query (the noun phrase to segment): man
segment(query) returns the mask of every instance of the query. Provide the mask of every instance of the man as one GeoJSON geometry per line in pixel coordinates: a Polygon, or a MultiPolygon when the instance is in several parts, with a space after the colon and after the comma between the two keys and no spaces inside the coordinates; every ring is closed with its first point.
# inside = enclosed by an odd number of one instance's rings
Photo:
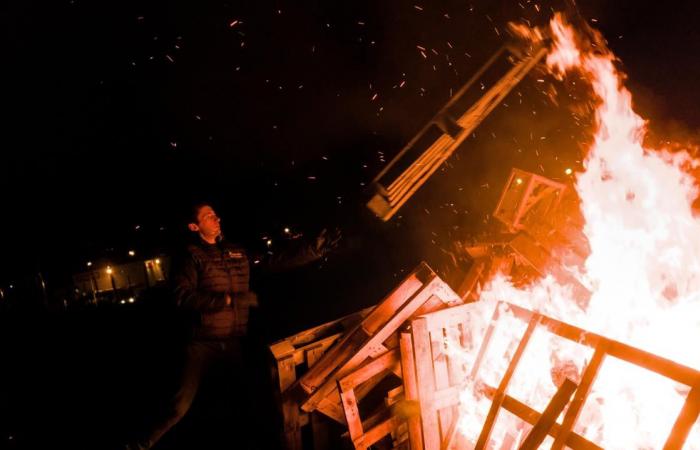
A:
{"type": "MultiPolygon", "coordinates": [[[[221,220],[209,203],[199,203],[193,207],[187,228],[196,235],[195,241],[187,247],[185,254],[173,271],[174,296],[178,306],[193,313],[196,319],[191,338],[187,345],[184,370],[176,393],[171,402],[165,418],[156,425],[141,442],[127,445],[127,449],[148,450],[171,428],[183,418],[193,402],[203,376],[214,362],[223,362],[236,365],[242,358],[241,338],[246,334],[249,308],[257,305],[256,295],[249,289],[250,267],[248,255],[243,247],[233,244],[224,239],[221,230],[221,220]]],[[[335,246],[339,238],[338,234],[331,235],[324,230],[314,242],[274,255],[268,255],[257,262],[271,269],[284,269],[296,267],[319,259],[330,249],[335,246]]]]}

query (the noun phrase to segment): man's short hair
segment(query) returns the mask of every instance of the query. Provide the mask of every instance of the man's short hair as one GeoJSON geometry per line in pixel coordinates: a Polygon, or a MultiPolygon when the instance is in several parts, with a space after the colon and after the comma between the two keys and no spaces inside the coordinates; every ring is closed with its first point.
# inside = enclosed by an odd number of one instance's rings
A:
{"type": "Polygon", "coordinates": [[[186,220],[187,220],[187,224],[193,223],[196,224],[198,223],[198,215],[201,209],[206,206],[211,206],[213,203],[203,200],[199,200],[191,203],[186,220]]]}

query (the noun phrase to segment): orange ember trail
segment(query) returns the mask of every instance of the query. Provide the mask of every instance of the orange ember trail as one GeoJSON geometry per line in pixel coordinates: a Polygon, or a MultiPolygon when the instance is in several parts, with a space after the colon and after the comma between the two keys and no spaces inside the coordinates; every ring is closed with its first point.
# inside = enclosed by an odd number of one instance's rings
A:
{"type": "MultiPolygon", "coordinates": [[[[547,277],[526,288],[516,288],[505,276],[497,276],[483,291],[470,323],[472,336],[483,336],[497,300],[507,301],[697,369],[700,363],[700,218],[693,216],[692,204],[698,195],[696,181],[687,171],[699,164],[685,152],[672,152],[643,146],[647,123],[633,111],[631,93],[623,86],[612,52],[598,45],[593,52],[579,46],[575,32],[559,14],[550,23],[553,45],[546,64],[553,75],[561,79],[574,71],[591,84],[596,117],[594,140],[587,153],[583,172],[576,174],[576,187],[585,221],[584,232],[592,249],[582,268],[570,271],[593,294],[584,309],[573,299],[572,288],[547,277]]],[[[688,392],[687,387],[632,365],[608,357],[574,430],[605,449],[661,449],[688,392]]],[[[514,376],[508,394],[541,411],[556,391],[553,374],[564,369],[578,374],[591,357],[592,350],[537,331],[514,376]]],[[[491,402],[478,388],[482,382],[497,387],[526,324],[505,317],[482,365],[477,379],[463,389],[459,431],[474,442],[482,427],[491,402]]],[[[519,429],[518,419],[502,413],[492,436],[491,448],[499,449],[508,432],[519,429]]],[[[700,449],[700,430],[697,423],[684,445],[686,449],[700,449]]],[[[473,362],[480,342],[473,342],[474,351],[461,355],[467,363],[473,362]]],[[[551,445],[551,438],[543,447],[551,445]]]]}

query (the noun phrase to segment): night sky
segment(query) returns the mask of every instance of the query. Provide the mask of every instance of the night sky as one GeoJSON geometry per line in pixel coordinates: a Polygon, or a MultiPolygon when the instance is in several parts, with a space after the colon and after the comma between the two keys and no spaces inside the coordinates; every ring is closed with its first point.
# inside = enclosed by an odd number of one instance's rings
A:
{"type": "MultiPolygon", "coordinates": [[[[585,132],[571,122],[570,115],[548,103],[535,76],[527,77],[445,166],[403,209],[400,217],[384,225],[364,208],[372,178],[506,39],[505,26],[510,19],[544,23],[562,2],[496,1],[247,1],[149,1],[91,2],[82,0],[26,1],[4,2],[0,9],[4,75],[0,188],[3,209],[0,284],[40,270],[56,282],[93,260],[115,258],[133,247],[144,253],[172,239],[187,202],[199,197],[212,200],[222,215],[227,233],[256,245],[265,236],[277,236],[285,226],[309,235],[327,226],[340,226],[357,255],[379,257],[390,248],[402,247],[408,256],[395,265],[412,265],[417,254],[429,260],[447,252],[456,239],[468,239],[485,221],[512,165],[562,179],[565,167],[579,167],[585,132]],[[395,240],[388,248],[376,247],[384,237],[395,240]]],[[[695,2],[596,1],[578,3],[581,14],[603,33],[622,62],[639,111],[663,133],[670,130],[678,138],[694,136],[699,126],[700,8],[695,2]]]]}

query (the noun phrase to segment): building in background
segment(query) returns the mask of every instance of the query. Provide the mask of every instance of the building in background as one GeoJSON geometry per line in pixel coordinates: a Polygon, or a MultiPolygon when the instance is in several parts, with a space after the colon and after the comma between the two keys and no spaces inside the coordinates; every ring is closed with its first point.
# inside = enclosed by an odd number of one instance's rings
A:
{"type": "Polygon", "coordinates": [[[161,256],[156,258],[140,260],[121,264],[92,264],[93,269],[73,275],[73,282],[76,301],[83,304],[88,303],[100,304],[105,302],[114,303],[134,303],[142,292],[147,289],[164,285],[167,280],[167,275],[169,271],[170,258],[166,256],[161,256]]]}

